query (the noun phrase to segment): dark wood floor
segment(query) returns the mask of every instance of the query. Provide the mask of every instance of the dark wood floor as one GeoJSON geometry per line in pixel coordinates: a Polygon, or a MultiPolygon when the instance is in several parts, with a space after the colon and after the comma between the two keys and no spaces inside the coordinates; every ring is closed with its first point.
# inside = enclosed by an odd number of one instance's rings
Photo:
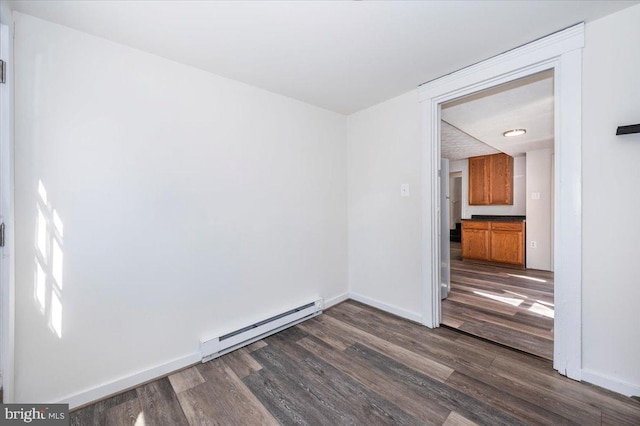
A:
{"type": "Polygon", "coordinates": [[[372,425],[392,424],[467,425],[573,424],[586,425],[640,425],[640,402],[590,385],[573,381],[553,372],[550,362],[479,339],[449,328],[430,329],[349,300],[330,309],[322,315],[220,358],[188,369],[76,411],[71,414],[71,425],[215,425],[259,425],[282,424],[337,425],[351,424],[372,425]]]}
{"type": "Polygon", "coordinates": [[[553,272],[517,269],[490,265],[462,260],[460,243],[451,242],[451,291],[449,297],[442,302],[442,323],[453,328],[551,360],[553,355],[554,299],[553,272]]]}

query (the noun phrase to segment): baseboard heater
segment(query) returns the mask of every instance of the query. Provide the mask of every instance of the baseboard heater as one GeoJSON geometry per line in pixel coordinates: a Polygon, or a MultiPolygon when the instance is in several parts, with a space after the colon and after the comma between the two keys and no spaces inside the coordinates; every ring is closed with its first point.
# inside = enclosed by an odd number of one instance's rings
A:
{"type": "Polygon", "coordinates": [[[318,299],[263,320],[216,337],[200,340],[200,349],[203,363],[218,357],[285,329],[322,313],[323,305],[323,299],[318,299]]]}

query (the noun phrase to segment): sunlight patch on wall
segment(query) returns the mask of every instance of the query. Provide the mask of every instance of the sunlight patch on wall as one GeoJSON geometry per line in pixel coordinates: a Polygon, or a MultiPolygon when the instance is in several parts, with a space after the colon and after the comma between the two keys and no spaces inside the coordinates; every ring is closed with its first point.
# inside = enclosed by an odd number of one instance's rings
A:
{"type": "Polygon", "coordinates": [[[58,286],[61,291],[62,287],[62,273],[63,259],[62,250],[60,244],[58,240],[54,238],[52,245],[52,255],[51,259],[52,267],[52,273],[54,281],[58,286]]]}
{"type": "Polygon", "coordinates": [[[46,305],[46,277],[45,273],[43,269],[38,261],[36,261],[36,276],[35,293],[35,297],[38,302],[41,312],[44,313],[46,305]]]}
{"type": "Polygon", "coordinates": [[[38,207],[38,213],[37,228],[36,232],[37,238],[36,242],[37,248],[45,263],[47,260],[47,225],[45,216],[38,207]]]}
{"type": "Polygon", "coordinates": [[[48,324],[52,331],[61,339],[62,335],[63,306],[62,301],[63,275],[63,222],[48,200],[46,188],[40,179],[38,183],[38,190],[36,232],[36,250],[35,261],[36,267],[34,293],[34,297],[41,312],[48,319],[48,324]]]}

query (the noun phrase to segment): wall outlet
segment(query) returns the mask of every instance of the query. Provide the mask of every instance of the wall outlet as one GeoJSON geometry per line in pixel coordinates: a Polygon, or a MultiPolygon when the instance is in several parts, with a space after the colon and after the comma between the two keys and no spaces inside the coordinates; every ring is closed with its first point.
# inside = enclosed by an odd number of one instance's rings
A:
{"type": "Polygon", "coordinates": [[[540,198],[540,192],[532,192],[531,197],[534,200],[539,200],[540,198]]]}
{"type": "Polygon", "coordinates": [[[401,192],[400,190],[401,197],[409,197],[410,195],[409,184],[401,184],[401,192]]]}
{"type": "Polygon", "coordinates": [[[530,241],[530,248],[535,249],[537,248],[537,242],[535,241],[530,241]]]}

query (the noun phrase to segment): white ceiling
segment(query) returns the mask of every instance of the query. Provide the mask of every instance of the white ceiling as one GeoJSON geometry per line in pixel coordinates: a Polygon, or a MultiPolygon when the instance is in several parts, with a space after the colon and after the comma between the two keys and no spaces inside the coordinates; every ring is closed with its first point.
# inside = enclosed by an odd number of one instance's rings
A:
{"type": "MultiPolygon", "coordinates": [[[[553,148],[554,134],[554,100],[553,71],[546,71],[535,75],[521,79],[455,100],[443,105],[441,113],[442,119],[466,133],[498,150],[516,157],[534,149],[553,148]],[[525,135],[509,138],[502,136],[506,130],[523,128],[528,131],[525,135]]],[[[445,145],[458,143],[456,141],[447,139],[443,129],[442,138],[443,152],[445,145]]]]}
{"type": "Polygon", "coordinates": [[[634,4],[639,1],[392,1],[373,2],[351,1],[68,1],[14,1],[8,3],[16,10],[124,44],[344,114],[352,113],[413,89],[420,84],[580,22],[593,20],[634,4]]]}
{"type": "Polygon", "coordinates": [[[444,121],[441,121],[441,157],[453,161],[478,156],[495,154],[500,152],[500,151],[484,143],[444,121]]]}

